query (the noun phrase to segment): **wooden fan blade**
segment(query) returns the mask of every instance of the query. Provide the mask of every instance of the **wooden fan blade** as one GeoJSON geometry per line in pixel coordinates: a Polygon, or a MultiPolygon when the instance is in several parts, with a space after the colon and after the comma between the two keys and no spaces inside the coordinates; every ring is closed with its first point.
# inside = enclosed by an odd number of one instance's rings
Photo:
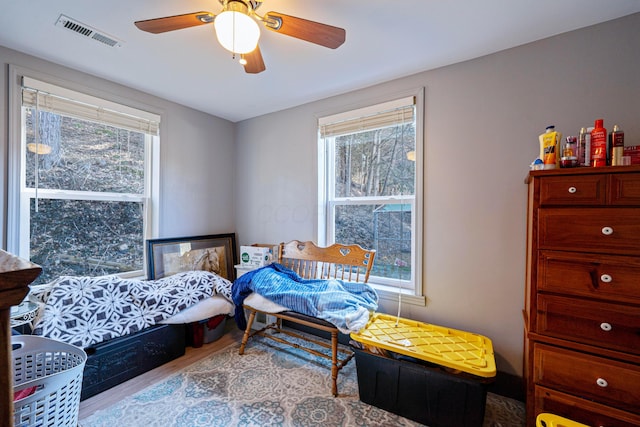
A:
{"type": "Polygon", "coordinates": [[[141,30],[155,34],[207,24],[214,21],[215,15],[209,12],[203,11],[199,12],[185,14],[158,18],[139,21],[133,23],[141,30]]]}
{"type": "Polygon", "coordinates": [[[265,16],[265,26],[270,30],[313,43],[334,49],[340,46],[344,43],[346,37],[346,33],[344,29],[316,22],[275,12],[268,12],[265,16]]]}
{"type": "Polygon", "coordinates": [[[266,70],[266,67],[263,60],[259,46],[257,46],[252,52],[241,55],[247,62],[244,67],[246,73],[255,74],[259,73],[266,70]]]}

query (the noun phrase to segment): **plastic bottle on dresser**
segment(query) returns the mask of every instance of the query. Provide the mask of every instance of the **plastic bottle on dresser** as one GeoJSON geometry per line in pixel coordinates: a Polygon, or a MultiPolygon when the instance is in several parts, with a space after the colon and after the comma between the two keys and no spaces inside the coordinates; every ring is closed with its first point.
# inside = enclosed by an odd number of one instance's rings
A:
{"type": "Polygon", "coordinates": [[[595,122],[594,128],[591,132],[591,166],[596,167],[607,166],[607,132],[603,125],[603,119],[596,119],[595,122]]]}
{"type": "Polygon", "coordinates": [[[578,166],[577,153],[577,136],[567,136],[566,140],[562,146],[560,162],[560,168],[570,168],[578,166]]]}
{"type": "Polygon", "coordinates": [[[585,160],[583,164],[582,165],[587,167],[591,166],[591,132],[592,132],[594,128],[592,127],[587,127],[585,134],[585,160]]]}
{"type": "Polygon", "coordinates": [[[580,166],[584,166],[585,164],[585,160],[586,138],[586,128],[582,127],[579,134],[578,138],[577,149],[577,153],[578,165],[580,166]]]}
{"type": "Polygon", "coordinates": [[[622,165],[622,159],[624,152],[624,132],[620,129],[618,125],[614,125],[613,129],[610,135],[611,143],[611,166],[618,166],[622,165]]]}
{"type": "Polygon", "coordinates": [[[562,134],[555,130],[555,125],[550,125],[546,127],[545,132],[539,136],[540,150],[540,159],[543,161],[544,169],[554,169],[560,167],[560,145],[562,134]]]}

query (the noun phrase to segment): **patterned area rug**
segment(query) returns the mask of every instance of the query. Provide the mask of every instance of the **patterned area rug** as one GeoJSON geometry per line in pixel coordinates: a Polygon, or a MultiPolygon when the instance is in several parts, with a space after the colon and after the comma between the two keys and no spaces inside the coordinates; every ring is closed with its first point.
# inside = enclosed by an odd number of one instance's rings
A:
{"type": "MultiPolygon", "coordinates": [[[[420,424],[361,402],[358,396],[358,384],[354,360],[341,370],[338,381],[339,396],[335,398],[331,395],[330,372],[324,359],[288,347],[286,352],[274,351],[274,347],[283,347],[279,344],[261,337],[255,337],[249,343],[243,356],[238,355],[239,344],[232,345],[186,368],[181,372],[81,421],[80,427],[117,426],[173,426],[177,427],[212,426],[308,426],[420,426],[420,424]]],[[[525,425],[524,403],[488,393],[484,427],[516,427],[525,425]]]]}

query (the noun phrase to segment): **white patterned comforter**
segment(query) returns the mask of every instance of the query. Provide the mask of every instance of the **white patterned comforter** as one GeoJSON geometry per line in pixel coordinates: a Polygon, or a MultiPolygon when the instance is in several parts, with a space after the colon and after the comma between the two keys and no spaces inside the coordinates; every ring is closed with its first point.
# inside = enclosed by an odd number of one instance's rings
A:
{"type": "Polygon", "coordinates": [[[205,271],[189,271],[153,281],[125,279],[114,276],[88,277],[62,276],[40,290],[32,290],[31,297],[44,304],[37,319],[33,333],[82,347],[87,347],[94,344],[136,332],[161,322],[204,299],[218,294],[231,301],[231,282],[213,273],[205,271]]]}

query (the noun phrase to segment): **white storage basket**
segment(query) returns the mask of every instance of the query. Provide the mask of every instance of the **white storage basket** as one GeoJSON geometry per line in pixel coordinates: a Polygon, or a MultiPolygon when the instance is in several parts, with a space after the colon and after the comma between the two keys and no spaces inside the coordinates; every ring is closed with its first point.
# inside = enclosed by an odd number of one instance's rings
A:
{"type": "Polygon", "coordinates": [[[82,349],[75,346],[39,336],[19,335],[12,337],[13,350],[14,392],[34,387],[36,391],[22,399],[14,402],[14,427],[26,427],[39,426],[48,427],[77,426],[83,372],[87,357],[86,353],[82,349]]]}

